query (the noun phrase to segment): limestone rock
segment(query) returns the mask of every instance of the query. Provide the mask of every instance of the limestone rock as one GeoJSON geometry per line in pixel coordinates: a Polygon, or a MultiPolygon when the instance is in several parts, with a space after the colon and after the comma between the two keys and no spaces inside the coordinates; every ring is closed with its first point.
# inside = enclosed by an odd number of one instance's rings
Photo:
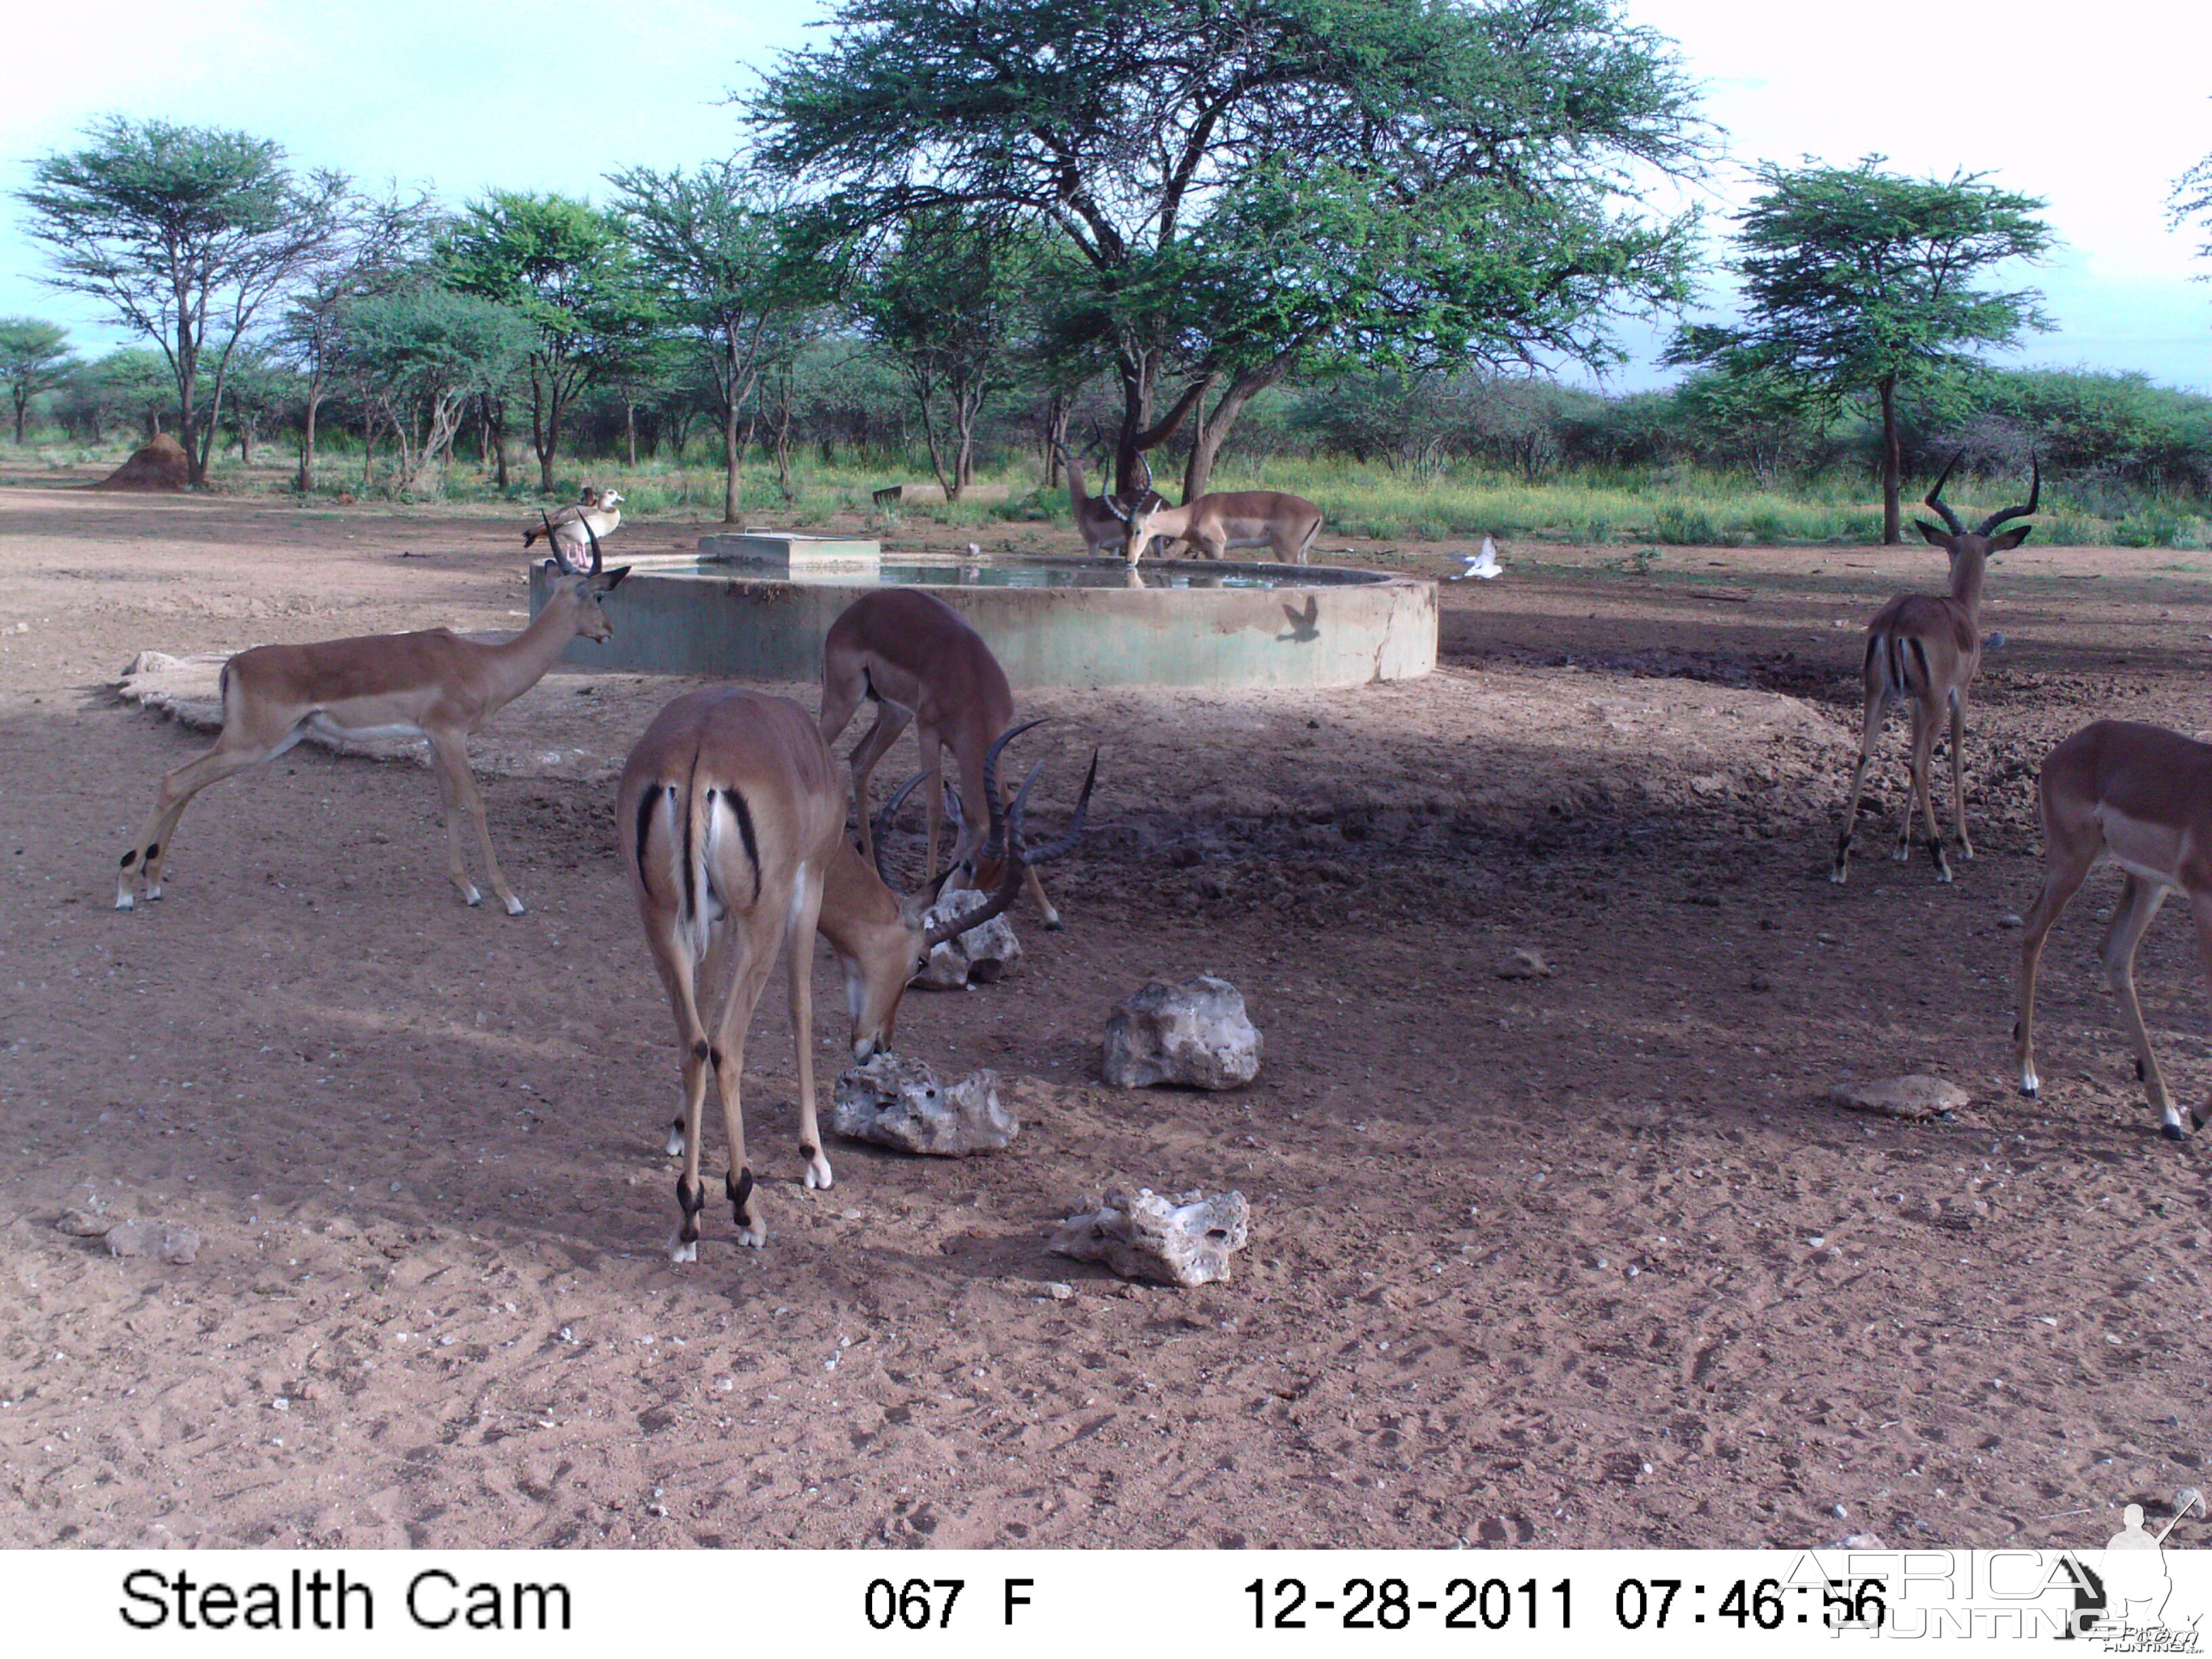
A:
{"type": "Polygon", "coordinates": [[[109,1253],[117,1257],[158,1256],[161,1261],[176,1265],[189,1265],[195,1261],[202,1242],[199,1234],[189,1227],[155,1221],[132,1220],[118,1223],[105,1233],[109,1253]]]}
{"type": "Polygon", "coordinates": [[[1048,1243],[1050,1251],[1075,1259],[1103,1262],[1121,1277],[1188,1287],[1228,1277],[1231,1255],[1247,1243],[1249,1207],[1242,1193],[1234,1190],[1209,1198],[1195,1189],[1170,1200],[1144,1188],[1133,1195],[1119,1190],[1109,1194],[1100,1209],[1066,1218],[1048,1243]]]}
{"type": "Polygon", "coordinates": [[[1497,963],[1492,970],[1496,977],[1510,980],[1523,980],[1551,977],[1554,971],[1540,952],[1531,948],[1523,947],[1516,949],[1497,963]]]}
{"type": "Polygon", "coordinates": [[[72,1208],[64,1212],[54,1224],[62,1233],[78,1237],[94,1237],[106,1235],[117,1224],[118,1218],[87,1209],[72,1208]]]}
{"type": "Polygon", "coordinates": [[[1211,1090],[1232,1089],[1250,1082],[1260,1068],[1262,1036],[1248,1018],[1241,993],[1230,982],[1208,975],[1177,985],[1154,981],[1119,1006],[1109,1023],[1104,1037],[1103,1073],[1106,1083],[1120,1088],[1140,1088],[1164,1083],[1211,1090]]]}
{"type": "Polygon", "coordinates": [[[1962,1089],[1943,1079],[1923,1074],[1910,1074],[1875,1082],[1842,1085],[1831,1091],[1827,1099],[1832,1105],[1912,1121],[1929,1120],[1968,1105],[1970,1097],[1962,1089]]]}
{"type": "Polygon", "coordinates": [[[830,1128],[841,1135],[924,1155],[958,1158],[1005,1148],[1018,1133],[1019,1121],[1000,1099],[999,1078],[987,1069],[957,1082],[941,1085],[927,1062],[880,1053],[862,1066],[848,1070],[836,1082],[831,1103],[830,1128]]]}
{"type": "MultiPolygon", "coordinates": [[[[1013,928],[1004,913],[933,948],[925,968],[909,982],[919,989],[958,990],[970,984],[988,984],[1018,972],[1023,951],[1013,928]]],[[[945,891],[925,915],[926,927],[955,918],[962,910],[975,907],[980,896],[973,889],[945,891]]]]}

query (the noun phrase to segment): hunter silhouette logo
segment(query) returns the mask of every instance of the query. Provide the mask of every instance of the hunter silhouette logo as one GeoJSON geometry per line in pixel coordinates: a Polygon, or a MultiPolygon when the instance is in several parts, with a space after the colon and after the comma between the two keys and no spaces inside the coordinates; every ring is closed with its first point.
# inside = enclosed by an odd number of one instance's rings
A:
{"type": "Polygon", "coordinates": [[[2071,1553],[2062,1558],[2053,1583],[2063,1581],[2072,1589],[2073,1606],[2063,1639],[2083,1638],[2112,1645],[2124,1643],[2131,1650],[2195,1651],[2198,1633],[2195,1628],[2170,1630],[2160,1622],[2172,1587],[2162,1547],[2176,1526],[2192,1510],[2205,1511],[2205,1498],[2200,1490],[2191,1486],[2175,1493],[2175,1514],[2154,1536],[2145,1528],[2142,1506],[2130,1503],[2123,1511],[2123,1529],[2106,1542],[2100,1562],[2094,1567],[2071,1553]],[[2174,1640],[2142,1642],[2154,1633],[2174,1640]]]}

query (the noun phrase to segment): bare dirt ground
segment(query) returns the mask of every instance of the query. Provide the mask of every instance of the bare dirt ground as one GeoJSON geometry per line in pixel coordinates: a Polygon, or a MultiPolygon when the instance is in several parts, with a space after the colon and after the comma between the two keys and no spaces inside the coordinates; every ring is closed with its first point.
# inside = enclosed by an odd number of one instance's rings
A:
{"type": "MultiPolygon", "coordinates": [[[[900,1046],[953,1072],[987,1063],[1013,1079],[1024,1131],[1009,1152],[956,1164],[833,1144],[834,1190],[799,1187],[789,1033],[772,993],[748,1048],[749,1117],[773,1241],[741,1251],[717,1202],[697,1267],[670,1267],[673,1167],[658,1151],[678,1079],[671,1031],[614,853],[609,774],[676,682],[562,672],[501,715],[477,744],[495,838],[529,915],[464,909],[445,884],[434,787],[422,767],[300,750],[205,794],[185,817],[163,903],[112,912],[114,861],[162,773],[207,742],[113,693],[129,659],[428,625],[516,627],[525,593],[511,516],[10,490],[0,502],[0,1544],[1662,1545],[2097,1541],[2127,1500],[2160,1516],[2206,1462],[2205,1146],[2159,1141],[2092,956],[2116,877],[2092,882],[2046,958],[2040,1104],[2007,1086],[2014,913],[2038,883],[2033,769],[2051,743],[2100,713],[2205,726],[2212,586],[2187,554],[2028,548],[1992,570],[1990,654],[1968,750],[1978,858],[1948,888],[1881,856],[1888,819],[1870,817],[1850,887],[1823,879],[1851,747],[1859,627],[1890,591],[1941,583],[1930,550],[1675,550],[1644,574],[1619,549],[1509,548],[1505,580],[1444,586],[1443,667],[1423,683],[1316,695],[1063,694],[1030,697],[1059,803],[1088,744],[1105,748],[1096,831],[1051,881],[1069,931],[1024,930],[1029,971],[987,991],[907,999],[900,1046]],[[1051,1222],[1117,1182],[1245,1191],[1255,1225],[1234,1279],[1192,1292],[1131,1288],[1042,1252],[1051,1222]],[[1150,977],[1205,970],[1242,985],[1268,1043],[1259,1081],[1232,1095],[1114,1092],[1097,1082],[1097,1039],[1112,1005],[1150,977]],[[1905,1125],[1821,1104],[1832,1083],[1915,1069],[1950,1076],[1974,1096],[1957,1122],[1905,1125]],[[116,1259],[53,1224],[92,1200],[204,1234],[195,1265],[116,1259]],[[1522,945],[1557,964],[1550,980],[1504,981],[1492,966],[1522,945]]],[[[2186,921],[2166,917],[2143,951],[2146,1010],[2185,1091],[2212,1062],[2186,921]]],[[[688,545],[696,526],[625,527],[628,551],[688,545]]],[[[1456,560],[1366,546],[1360,561],[1443,574],[1456,560]]],[[[817,1036],[833,1072],[845,1037],[825,971],[817,1036]]],[[[991,539],[1059,547],[1043,526],[991,539]]]]}

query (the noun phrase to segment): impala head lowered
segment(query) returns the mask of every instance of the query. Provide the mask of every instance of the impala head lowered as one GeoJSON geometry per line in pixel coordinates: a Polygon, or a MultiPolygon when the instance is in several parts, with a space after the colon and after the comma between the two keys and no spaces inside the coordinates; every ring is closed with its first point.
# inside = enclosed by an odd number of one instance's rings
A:
{"type": "Polygon", "coordinates": [[[876,874],[896,906],[896,924],[877,928],[847,943],[832,937],[844,969],[855,1060],[863,1062],[888,1047],[902,992],[937,946],[993,919],[1012,904],[1030,869],[1069,851],[1080,839],[1096,777],[1097,757],[1095,750],[1067,830],[1043,845],[1030,845],[1024,836],[1026,801],[1043,764],[1033,765],[1009,804],[1001,808],[997,766],[1002,749],[1015,738],[1044,721],[1038,720],[1010,728],[992,744],[985,757],[983,793],[990,807],[989,830],[977,860],[992,860],[999,876],[991,890],[951,918],[930,926],[924,918],[939,900],[953,869],[910,891],[903,890],[886,856],[885,838],[900,805],[927,774],[919,772],[904,782],[872,821],[872,842],[876,874]]]}

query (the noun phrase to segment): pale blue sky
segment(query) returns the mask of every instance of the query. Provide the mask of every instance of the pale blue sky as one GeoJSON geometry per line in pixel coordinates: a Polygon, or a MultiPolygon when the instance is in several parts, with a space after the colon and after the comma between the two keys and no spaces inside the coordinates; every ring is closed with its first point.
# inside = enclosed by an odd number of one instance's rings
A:
{"type": "MultiPolygon", "coordinates": [[[[89,120],[109,111],[237,127],[280,138],[300,161],[340,167],[362,178],[431,181],[452,202],[492,185],[595,192],[605,172],[638,162],[666,167],[730,152],[739,131],[724,95],[777,48],[801,44],[823,9],[808,0],[653,0],[651,4],[452,0],[301,6],[294,0],[118,0],[20,17],[11,27],[11,94],[0,106],[0,188],[20,188],[33,157],[68,144],[89,120]]],[[[2065,245],[2045,265],[2007,278],[2042,287],[2059,329],[2016,354],[2021,362],[2141,369],[2160,381],[2212,391],[2212,285],[2190,279],[2212,267],[2192,255],[2198,236],[2168,230],[2162,209],[2172,179],[2212,148],[2212,9],[2202,0],[2118,0],[2063,9],[2014,0],[1867,0],[1819,8],[1778,0],[1627,0],[1632,16],[1677,40],[1737,161],[1812,155],[1840,164],[1876,149],[1908,172],[1989,171],[2003,185],[2043,196],[2065,245]]],[[[0,313],[36,313],[70,323],[93,347],[121,338],[92,308],[39,288],[37,250],[21,237],[12,203],[0,210],[0,313]]],[[[1701,193],[1718,228],[1747,195],[1741,167],[1725,167],[1701,193]]],[[[1631,331],[1641,357],[1616,383],[1651,384],[1653,330],[1631,331]]]]}

